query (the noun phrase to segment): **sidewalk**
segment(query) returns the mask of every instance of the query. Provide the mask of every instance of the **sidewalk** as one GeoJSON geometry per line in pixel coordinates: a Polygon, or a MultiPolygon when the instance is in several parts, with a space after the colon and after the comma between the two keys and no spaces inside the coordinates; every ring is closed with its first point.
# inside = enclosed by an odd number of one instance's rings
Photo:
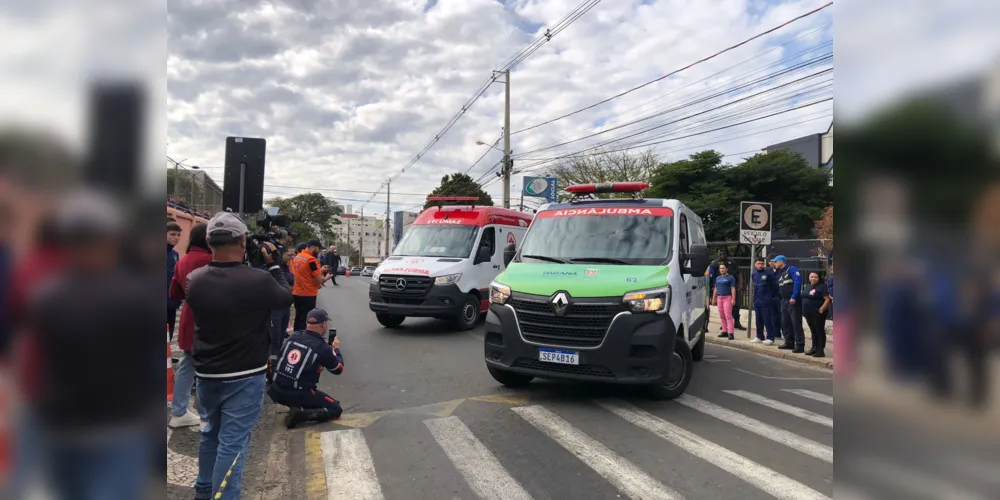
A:
{"type": "MultiPolygon", "coordinates": [[[[801,354],[794,354],[790,351],[777,349],[783,342],[776,339],[774,345],[769,346],[750,342],[756,335],[756,324],[754,324],[753,336],[748,337],[748,331],[736,331],[734,340],[718,337],[721,330],[717,307],[712,307],[706,341],[710,343],[722,345],[783,359],[821,368],[834,369],[833,332],[832,321],[827,321],[827,344],[825,350],[826,358],[815,358],[801,354]]],[[[803,329],[805,333],[807,351],[812,344],[812,337],[808,327],[803,319],[803,329]]],[[[749,327],[748,310],[740,310],[741,326],[749,327]]]]}

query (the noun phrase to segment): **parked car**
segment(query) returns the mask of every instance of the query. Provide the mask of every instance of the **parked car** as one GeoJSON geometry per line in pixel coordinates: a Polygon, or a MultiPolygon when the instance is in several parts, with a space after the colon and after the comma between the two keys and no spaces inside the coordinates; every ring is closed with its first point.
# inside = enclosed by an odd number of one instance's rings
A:
{"type": "Polygon", "coordinates": [[[346,267],[344,266],[339,266],[337,270],[337,275],[341,276],[346,274],[346,267]]]}
{"type": "Polygon", "coordinates": [[[361,273],[362,276],[371,276],[374,274],[375,268],[374,266],[365,266],[361,273]]]}
{"type": "Polygon", "coordinates": [[[351,274],[354,275],[360,275],[362,272],[362,267],[360,266],[355,266],[351,268],[351,274]]]}

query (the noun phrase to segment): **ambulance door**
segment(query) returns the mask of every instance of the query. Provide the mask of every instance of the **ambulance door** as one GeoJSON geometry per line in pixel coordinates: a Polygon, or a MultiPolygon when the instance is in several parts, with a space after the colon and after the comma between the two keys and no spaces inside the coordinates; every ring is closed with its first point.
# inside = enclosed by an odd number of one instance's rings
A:
{"type": "Polygon", "coordinates": [[[498,251],[494,257],[494,263],[498,266],[496,270],[498,274],[505,270],[503,253],[508,244],[514,244],[515,248],[519,246],[525,233],[525,229],[513,226],[497,226],[498,231],[497,235],[498,245],[498,251]]]}
{"type": "Polygon", "coordinates": [[[472,265],[469,271],[471,279],[470,288],[475,288],[481,290],[488,290],[490,284],[497,274],[499,274],[502,263],[502,250],[498,249],[497,227],[491,225],[483,227],[472,257],[472,265]],[[489,253],[489,259],[484,261],[479,261],[480,250],[484,248],[488,249],[489,253]],[[497,260],[499,255],[499,265],[497,260]]]}

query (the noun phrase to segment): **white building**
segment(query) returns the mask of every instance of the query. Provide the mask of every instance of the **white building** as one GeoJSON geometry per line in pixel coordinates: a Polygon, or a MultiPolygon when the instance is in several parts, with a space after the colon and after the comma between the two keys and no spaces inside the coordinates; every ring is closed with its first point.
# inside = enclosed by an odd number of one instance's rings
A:
{"type": "MultiPolygon", "coordinates": [[[[344,213],[336,219],[341,223],[333,225],[333,232],[337,242],[359,250],[365,263],[377,263],[385,253],[385,242],[384,221],[372,216],[362,216],[355,214],[344,213]]],[[[360,263],[351,263],[352,265],[360,263]]]]}

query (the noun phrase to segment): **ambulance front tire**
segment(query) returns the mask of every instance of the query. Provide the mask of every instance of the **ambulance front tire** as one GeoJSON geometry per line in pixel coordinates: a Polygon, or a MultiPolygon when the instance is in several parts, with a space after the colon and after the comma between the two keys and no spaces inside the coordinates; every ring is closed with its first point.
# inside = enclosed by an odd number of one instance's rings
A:
{"type": "Polygon", "coordinates": [[[533,380],[534,376],[519,374],[504,370],[498,369],[488,365],[487,368],[492,377],[498,382],[509,388],[517,388],[526,386],[533,380]]]}
{"type": "Polygon", "coordinates": [[[684,338],[676,337],[675,342],[673,356],[667,378],[663,383],[658,383],[649,387],[650,396],[656,400],[670,400],[675,399],[684,393],[693,375],[693,365],[692,352],[684,338]]]}
{"type": "Polygon", "coordinates": [[[405,320],[405,316],[401,316],[384,314],[376,314],[376,318],[380,324],[387,328],[396,328],[400,326],[403,322],[405,320]]]}
{"type": "Polygon", "coordinates": [[[461,331],[467,331],[475,328],[478,324],[481,317],[481,301],[477,295],[471,293],[466,295],[465,300],[462,304],[458,315],[453,320],[455,328],[461,331]]]}

